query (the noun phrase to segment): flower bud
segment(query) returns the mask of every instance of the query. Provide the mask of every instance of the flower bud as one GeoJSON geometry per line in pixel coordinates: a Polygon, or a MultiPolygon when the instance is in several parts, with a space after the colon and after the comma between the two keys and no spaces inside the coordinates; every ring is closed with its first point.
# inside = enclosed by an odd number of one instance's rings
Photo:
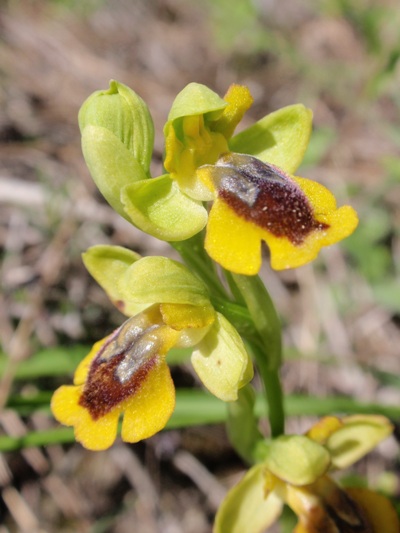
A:
{"type": "Polygon", "coordinates": [[[326,472],[330,465],[330,454],[324,447],[305,436],[299,435],[284,435],[277,438],[272,441],[266,454],[265,463],[269,471],[278,478],[293,485],[306,485],[314,482],[326,472]]]}
{"type": "Polygon", "coordinates": [[[86,163],[96,184],[106,199],[114,209],[127,219],[120,197],[120,193],[123,187],[137,181],[150,177],[150,165],[152,154],[154,138],[154,128],[151,116],[146,104],[135,92],[126,86],[115,81],[111,81],[109,90],[95,92],[84,102],[79,113],[79,124],[82,136],[82,148],[86,163]]]}

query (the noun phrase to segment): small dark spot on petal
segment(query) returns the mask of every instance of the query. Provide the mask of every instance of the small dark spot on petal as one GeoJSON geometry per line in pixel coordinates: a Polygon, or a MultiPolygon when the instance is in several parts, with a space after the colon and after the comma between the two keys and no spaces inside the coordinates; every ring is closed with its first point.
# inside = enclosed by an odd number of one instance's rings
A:
{"type": "Polygon", "coordinates": [[[125,307],[125,302],[122,300],[115,300],[114,303],[118,310],[123,311],[124,311],[125,307]]]}

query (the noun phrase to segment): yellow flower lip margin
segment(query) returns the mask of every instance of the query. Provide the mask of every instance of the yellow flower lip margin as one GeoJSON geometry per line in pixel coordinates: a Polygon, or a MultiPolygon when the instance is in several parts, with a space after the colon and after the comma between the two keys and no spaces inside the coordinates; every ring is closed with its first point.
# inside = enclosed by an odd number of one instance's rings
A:
{"type": "Polygon", "coordinates": [[[175,390],[166,361],[167,352],[173,347],[194,347],[192,358],[193,367],[208,390],[223,401],[235,401],[239,390],[253,378],[253,368],[241,338],[235,329],[223,315],[215,311],[209,300],[207,290],[201,281],[180,263],[163,257],[149,257],[143,258],[123,248],[103,245],[90,248],[84,255],[84,261],[89,271],[102,286],[119,309],[134,315],[112,334],[94,345],[91,351],[76,369],[73,386],[62,386],[53,394],[52,407],[55,418],[61,423],[74,426],[76,439],[89,449],[96,450],[108,448],[115,441],[119,417],[123,414],[122,439],[127,442],[135,442],[153,435],[164,427],[173,412],[175,401],[175,390]]]}
{"type": "Polygon", "coordinates": [[[266,242],[270,251],[272,268],[278,270],[299,267],[316,258],[321,248],[335,243],[351,234],[359,223],[356,213],[349,205],[337,209],[335,197],[324,187],[313,181],[288,175],[280,168],[244,154],[226,153],[213,165],[205,165],[197,170],[198,177],[211,189],[216,191],[217,197],[212,206],[208,220],[205,247],[209,255],[226,269],[239,274],[256,275],[261,267],[261,241],[266,242]]]}
{"type": "Polygon", "coordinates": [[[341,419],[331,416],[323,418],[304,436],[288,436],[276,438],[266,446],[265,459],[251,468],[240,482],[230,491],[220,507],[215,520],[213,533],[259,533],[269,528],[279,517],[285,503],[297,514],[299,521],[294,531],[298,533],[310,533],[317,531],[336,531],[337,523],[341,523],[349,531],[359,531],[365,533],[397,533],[400,525],[396,512],[388,499],[367,489],[343,489],[327,475],[328,469],[346,468],[365,455],[392,433],[393,427],[389,420],[382,416],[372,415],[356,415],[341,419]]]}

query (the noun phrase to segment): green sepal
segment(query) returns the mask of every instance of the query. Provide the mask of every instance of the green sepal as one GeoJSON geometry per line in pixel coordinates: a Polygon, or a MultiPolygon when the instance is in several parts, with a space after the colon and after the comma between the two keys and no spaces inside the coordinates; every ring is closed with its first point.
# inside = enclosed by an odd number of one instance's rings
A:
{"type": "Polygon", "coordinates": [[[237,401],[228,403],[228,411],[227,430],[230,442],[243,459],[250,463],[254,463],[257,460],[254,455],[258,443],[264,440],[262,435],[258,427],[258,419],[255,415],[254,409],[255,403],[255,391],[249,384],[238,391],[238,397],[237,401]]]}
{"type": "Polygon", "coordinates": [[[124,207],[120,199],[121,189],[136,180],[142,180],[147,178],[146,173],[139,163],[119,139],[111,132],[107,129],[99,126],[89,126],[85,127],[82,133],[82,149],[85,160],[94,181],[102,194],[110,205],[116,211],[123,217],[129,220],[129,218],[125,212],[124,207]]]}
{"type": "Polygon", "coordinates": [[[377,415],[354,415],[342,419],[343,425],[333,432],[326,441],[325,446],[331,455],[332,468],[339,469],[343,469],[349,467],[367,454],[393,432],[393,426],[386,417],[377,415]]]}
{"type": "Polygon", "coordinates": [[[154,125],[147,105],[134,91],[125,85],[111,79],[109,89],[104,91],[96,91],[83,103],[78,117],[81,134],[87,126],[98,126],[106,129],[116,136],[123,144],[149,177],[149,171],[152,155],[154,140],[154,125]]]}
{"type": "Polygon", "coordinates": [[[157,178],[136,182],[126,186],[121,192],[121,199],[123,203],[125,213],[134,224],[143,231],[162,240],[171,241],[185,240],[191,237],[203,229],[207,223],[208,213],[201,202],[191,199],[180,190],[176,182],[166,174],[157,178]]]}
{"type": "Polygon", "coordinates": [[[171,122],[183,117],[193,115],[198,115],[211,114],[207,117],[211,120],[215,120],[227,105],[227,103],[216,93],[204,85],[193,82],[187,85],[176,97],[173,103],[168,116],[168,120],[165,127],[167,128],[171,122]]]}
{"type": "Polygon", "coordinates": [[[312,127],[312,111],[301,104],[295,104],[278,110],[266,116],[248,128],[239,133],[230,139],[229,144],[230,151],[252,155],[265,162],[278,166],[290,174],[294,173],[302,161],[310,138],[312,127]]]}
{"type": "Polygon", "coordinates": [[[178,262],[161,256],[144,257],[130,266],[119,280],[119,291],[123,294],[127,300],[139,303],[145,303],[152,304],[156,303],[187,304],[195,306],[210,306],[210,301],[207,288],[201,280],[190,272],[185,266],[178,262]]]}
{"type": "Polygon", "coordinates": [[[126,272],[130,266],[141,258],[140,255],[128,249],[119,246],[101,245],[97,245],[88,249],[82,256],[83,261],[88,271],[105,291],[112,302],[119,310],[127,316],[132,316],[142,311],[147,305],[140,304],[130,301],[125,296],[119,289],[119,280],[126,272]]]}
{"type": "Polygon", "coordinates": [[[215,321],[207,334],[192,353],[191,361],[196,372],[207,389],[217,397],[224,401],[237,401],[239,389],[248,383],[253,378],[253,367],[242,340],[237,331],[223,315],[217,312],[215,321]]]}
{"type": "Polygon", "coordinates": [[[264,462],[270,472],[280,479],[293,485],[305,485],[313,483],[327,471],[330,465],[330,454],[324,447],[305,436],[299,435],[285,435],[272,440],[269,445],[264,462]]]}
{"type": "Polygon", "coordinates": [[[214,524],[213,533],[262,533],[271,525],[275,522],[281,513],[283,506],[282,500],[272,492],[266,496],[265,491],[265,465],[259,464],[251,468],[237,485],[230,490],[218,510],[214,524]]]}

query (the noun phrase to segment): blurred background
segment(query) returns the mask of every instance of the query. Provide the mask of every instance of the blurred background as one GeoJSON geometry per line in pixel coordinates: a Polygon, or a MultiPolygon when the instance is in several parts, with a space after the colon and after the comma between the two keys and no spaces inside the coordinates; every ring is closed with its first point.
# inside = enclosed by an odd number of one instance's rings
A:
{"type": "MultiPolygon", "coordinates": [[[[203,0],[0,0],[0,330],[1,354],[0,423],[2,435],[19,436],[31,431],[57,427],[47,408],[28,413],[16,408],[11,399],[49,391],[72,378],[62,369],[66,359],[78,360],[93,342],[119,325],[123,318],[84,269],[79,255],[91,245],[109,243],[127,246],[142,254],[172,254],[167,244],[142,234],[111,210],[94,186],[81,155],[77,116],[80,105],[93,90],[106,89],[112,77],[130,86],[148,103],[156,126],[153,174],[160,174],[163,145],[162,128],[175,95],[190,81],[206,84],[222,96],[232,82],[249,85],[255,101],[242,124],[247,125],[282,106],[302,102],[314,111],[314,134],[299,174],[320,181],[333,191],[341,204],[350,202],[360,213],[360,226],[354,235],[340,245],[324,251],[314,264],[279,274],[271,271],[266,260],[261,273],[283,318],[287,362],[282,372],[285,392],[351,397],[367,403],[400,406],[400,119],[400,12],[397,0],[203,0]],[[44,364],[47,370],[26,366],[31,360],[44,364]]],[[[90,453],[77,444],[31,448],[4,454],[0,460],[0,533],[23,532],[208,533],[221,497],[242,476],[245,466],[230,448],[222,425],[167,431],[135,447],[118,444],[108,452],[90,453]]],[[[398,499],[400,493],[398,448],[392,438],[358,467],[357,476],[398,499]]],[[[188,364],[173,370],[175,381],[188,387],[197,384],[188,364]]],[[[292,431],[302,431],[312,423],[308,417],[289,421],[292,431]]]]}

